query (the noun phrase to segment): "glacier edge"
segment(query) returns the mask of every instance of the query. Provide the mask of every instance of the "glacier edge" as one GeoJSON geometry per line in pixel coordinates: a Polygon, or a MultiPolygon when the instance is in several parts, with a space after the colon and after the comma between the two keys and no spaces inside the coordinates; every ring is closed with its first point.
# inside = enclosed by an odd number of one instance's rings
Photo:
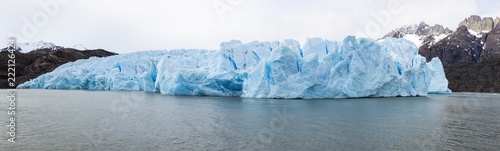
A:
{"type": "Polygon", "coordinates": [[[427,63],[424,57],[420,56],[415,45],[408,40],[388,38],[379,41],[349,36],[342,41],[337,42],[318,38],[309,38],[302,48],[296,40],[290,40],[267,42],[251,42],[246,44],[236,40],[221,43],[219,51],[203,50],[145,51],[100,58],[91,58],[65,64],[50,72],[22,84],[17,88],[66,89],[115,90],[128,90],[154,92],[171,95],[233,96],[261,98],[344,98],[367,97],[422,96],[432,93],[449,94],[448,83],[446,79],[441,61],[437,58],[427,63]]]}

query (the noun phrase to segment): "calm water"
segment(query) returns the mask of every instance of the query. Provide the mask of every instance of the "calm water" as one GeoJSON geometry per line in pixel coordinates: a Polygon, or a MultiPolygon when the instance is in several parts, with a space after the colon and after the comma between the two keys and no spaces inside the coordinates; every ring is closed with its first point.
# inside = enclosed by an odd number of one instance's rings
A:
{"type": "MultiPolygon", "coordinates": [[[[430,150],[500,150],[500,94],[458,93],[449,96],[443,95],[433,95],[426,97],[398,98],[379,98],[320,100],[282,100],[216,97],[177,97],[151,93],[133,92],[38,90],[18,90],[16,106],[16,144],[7,142],[8,107],[6,96],[0,104],[2,125],[1,133],[0,150],[255,150],[430,150]]],[[[0,90],[1,94],[7,96],[8,91],[0,90]]]]}

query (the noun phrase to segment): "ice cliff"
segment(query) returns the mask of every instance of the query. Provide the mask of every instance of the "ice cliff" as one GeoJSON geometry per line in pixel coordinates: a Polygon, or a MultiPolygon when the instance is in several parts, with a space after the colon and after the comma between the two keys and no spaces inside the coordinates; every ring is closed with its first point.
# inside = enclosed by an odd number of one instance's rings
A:
{"type": "Polygon", "coordinates": [[[163,93],[173,95],[239,96],[261,98],[341,98],[364,97],[424,96],[430,93],[450,93],[441,62],[437,57],[427,64],[425,58],[419,55],[416,46],[408,40],[388,38],[378,41],[350,36],[339,42],[326,40],[319,38],[309,38],[302,48],[296,40],[289,40],[269,42],[251,42],[245,44],[235,40],[222,43],[219,51],[200,50],[145,51],[101,58],[92,58],[64,64],[53,71],[18,86],[18,88],[70,89],[111,90],[132,90],[163,93]]]}

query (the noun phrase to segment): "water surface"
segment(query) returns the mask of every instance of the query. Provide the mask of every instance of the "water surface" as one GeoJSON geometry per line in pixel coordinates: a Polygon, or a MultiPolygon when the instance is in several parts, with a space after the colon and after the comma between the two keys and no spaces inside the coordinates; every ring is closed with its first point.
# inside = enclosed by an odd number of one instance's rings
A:
{"type": "MultiPolygon", "coordinates": [[[[232,97],[205,97],[167,96],[153,93],[135,92],[91,91],[69,90],[17,90],[16,143],[12,144],[6,140],[10,137],[6,134],[8,121],[8,98],[0,103],[0,109],[4,111],[0,116],[3,126],[1,133],[0,150],[255,150],[429,150],[500,150],[500,94],[456,93],[452,95],[431,95],[427,97],[372,98],[352,99],[290,100],[257,99],[232,97]]],[[[0,90],[1,94],[8,95],[8,90],[0,90]]]]}

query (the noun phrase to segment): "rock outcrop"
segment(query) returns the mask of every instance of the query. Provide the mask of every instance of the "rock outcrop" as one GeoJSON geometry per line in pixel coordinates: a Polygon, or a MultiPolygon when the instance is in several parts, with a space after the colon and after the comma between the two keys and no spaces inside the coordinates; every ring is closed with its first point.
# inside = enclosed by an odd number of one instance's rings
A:
{"type": "Polygon", "coordinates": [[[498,17],[497,16],[494,22],[495,26],[495,27],[499,25],[500,21],[500,18],[498,17]]]}
{"type": "MultiPolygon", "coordinates": [[[[472,15],[459,23],[459,27],[461,26],[465,26],[469,29],[477,33],[485,33],[489,32],[494,28],[496,24],[492,17],[487,17],[481,18],[480,16],[474,15],[472,15]]],[[[498,19],[497,22],[498,24],[498,19]]]]}

